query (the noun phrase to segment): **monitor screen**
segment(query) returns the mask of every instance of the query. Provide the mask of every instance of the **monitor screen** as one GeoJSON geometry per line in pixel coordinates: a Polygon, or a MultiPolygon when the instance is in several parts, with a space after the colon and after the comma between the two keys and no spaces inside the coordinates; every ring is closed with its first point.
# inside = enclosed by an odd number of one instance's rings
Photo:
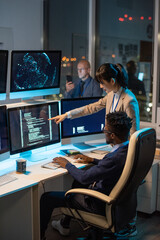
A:
{"type": "Polygon", "coordinates": [[[5,106],[0,106],[0,161],[5,159],[9,158],[9,147],[8,134],[7,119],[6,106],[4,105],[5,106]]]}
{"type": "MultiPolygon", "coordinates": [[[[89,140],[94,140],[95,138],[95,133],[96,135],[96,139],[104,137],[104,135],[102,132],[102,130],[105,124],[105,109],[102,109],[102,110],[96,113],[86,116],[74,119],[67,119],[63,122],[62,123],[62,144],[75,143],[81,142],[89,140]]],[[[95,97],[94,98],[90,98],[64,99],[61,100],[61,114],[62,114],[76,108],[84,106],[95,102],[99,100],[101,98],[95,97]]]]}
{"type": "Polygon", "coordinates": [[[59,93],[60,85],[61,60],[61,51],[53,51],[12,51],[11,56],[11,63],[10,94],[10,98],[29,98],[37,96],[56,94],[59,93]]]}
{"type": "Polygon", "coordinates": [[[60,142],[60,137],[59,126],[53,121],[47,121],[51,116],[59,114],[59,109],[58,102],[48,102],[48,103],[29,105],[21,106],[8,109],[9,132],[10,140],[10,153],[13,154],[31,150],[52,144],[60,142]]]}
{"type": "Polygon", "coordinates": [[[142,80],[143,82],[144,74],[143,72],[139,72],[138,77],[138,78],[141,82],[142,80]]]}
{"type": "Polygon", "coordinates": [[[8,59],[8,51],[6,50],[0,50],[0,100],[4,100],[6,97],[6,89],[7,79],[7,75],[8,59]]]}

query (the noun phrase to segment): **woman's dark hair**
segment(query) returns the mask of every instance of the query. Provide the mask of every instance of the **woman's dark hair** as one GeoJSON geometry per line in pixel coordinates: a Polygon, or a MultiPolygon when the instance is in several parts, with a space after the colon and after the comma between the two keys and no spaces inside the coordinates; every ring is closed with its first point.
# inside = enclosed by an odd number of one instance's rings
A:
{"type": "Polygon", "coordinates": [[[132,119],[129,117],[128,117],[126,113],[122,111],[116,111],[118,112],[113,112],[106,115],[107,126],[108,126],[110,132],[114,133],[119,139],[124,140],[126,141],[128,138],[130,130],[132,126],[132,119]]]}
{"type": "Polygon", "coordinates": [[[110,82],[111,78],[115,78],[117,82],[121,87],[126,88],[127,88],[128,84],[128,75],[126,71],[123,66],[119,63],[115,64],[108,63],[104,63],[97,69],[96,74],[96,78],[97,82],[102,83],[103,83],[102,80],[109,82],[110,82]]]}

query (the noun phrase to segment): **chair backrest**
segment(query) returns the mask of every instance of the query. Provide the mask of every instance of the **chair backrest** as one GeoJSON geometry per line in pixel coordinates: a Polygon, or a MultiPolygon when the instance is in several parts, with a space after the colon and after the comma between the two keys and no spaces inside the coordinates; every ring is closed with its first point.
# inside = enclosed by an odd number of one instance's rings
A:
{"type": "Polygon", "coordinates": [[[126,216],[125,222],[132,218],[136,212],[136,208],[137,204],[136,199],[136,193],[138,188],[142,181],[146,176],[152,165],[154,158],[155,151],[156,145],[156,133],[154,129],[150,128],[145,128],[135,132],[131,137],[129,144],[126,162],[122,173],[117,183],[111,191],[110,196],[115,199],[115,209],[117,204],[119,209],[118,211],[118,217],[123,218],[124,211],[128,211],[128,216],[126,216]]]}
{"type": "Polygon", "coordinates": [[[154,129],[150,128],[145,128],[138,131],[137,131],[131,136],[129,144],[126,162],[123,171],[119,180],[112,190],[110,194],[110,196],[111,196],[115,199],[121,197],[118,195],[122,195],[126,193],[126,190],[131,191],[136,190],[141,183],[143,179],[144,179],[151,167],[154,159],[155,150],[156,146],[156,134],[154,129]]]}

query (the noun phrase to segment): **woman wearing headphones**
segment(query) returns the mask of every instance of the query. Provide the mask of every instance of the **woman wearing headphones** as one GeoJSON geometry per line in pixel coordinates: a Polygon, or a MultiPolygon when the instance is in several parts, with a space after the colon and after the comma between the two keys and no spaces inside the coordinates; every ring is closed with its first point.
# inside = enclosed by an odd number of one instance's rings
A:
{"type": "Polygon", "coordinates": [[[103,88],[107,95],[96,102],[92,104],[87,105],[83,107],[75,109],[65,113],[66,114],[59,115],[48,120],[54,120],[57,124],[68,118],[72,119],[80,117],[87,115],[92,114],[99,111],[104,108],[106,108],[106,114],[110,113],[108,112],[122,111],[126,112],[128,116],[132,119],[132,127],[130,133],[131,134],[138,130],[139,130],[140,121],[139,114],[139,108],[137,100],[135,96],[127,87],[128,80],[128,76],[124,68],[121,64],[116,64],[107,63],[103,64],[97,69],[96,74],[96,80],[100,83],[100,87],[103,88]]]}

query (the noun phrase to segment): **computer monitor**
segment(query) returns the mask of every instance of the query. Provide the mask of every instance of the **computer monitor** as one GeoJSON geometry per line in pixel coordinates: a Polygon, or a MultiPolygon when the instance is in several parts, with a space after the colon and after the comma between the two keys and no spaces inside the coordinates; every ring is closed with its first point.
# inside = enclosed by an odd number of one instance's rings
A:
{"type": "Polygon", "coordinates": [[[10,155],[20,153],[21,156],[31,161],[36,161],[46,159],[45,152],[47,149],[43,147],[50,145],[58,143],[60,142],[60,135],[59,126],[53,121],[48,121],[48,118],[59,114],[59,102],[49,102],[45,103],[30,105],[30,104],[23,106],[19,106],[12,108],[8,109],[9,132],[10,144],[10,155]],[[32,149],[38,149],[38,155],[32,149]]]}
{"type": "Polygon", "coordinates": [[[5,100],[6,96],[6,92],[7,76],[8,60],[8,51],[6,50],[0,50],[0,100],[5,100]]]}
{"type": "MultiPolygon", "coordinates": [[[[72,143],[73,144],[77,147],[82,149],[90,147],[82,143],[91,140],[96,140],[104,138],[104,133],[103,135],[102,130],[105,124],[105,109],[102,109],[102,110],[96,113],[82,117],[71,120],[72,119],[65,119],[65,121],[63,121],[61,125],[62,127],[61,131],[62,135],[62,139],[61,140],[62,144],[68,144],[72,143]]],[[[93,103],[99,100],[101,98],[97,97],[92,97],[94,98],[84,98],[66,99],[62,99],[61,102],[61,114],[62,114],[76,108],[85,106],[86,105],[93,103]]]]}
{"type": "Polygon", "coordinates": [[[138,78],[141,82],[142,80],[143,82],[144,74],[143,72],[139,72],[138,74],[138,78]]]}
{"type": "Polygon", "coordinates": [[[19,98],[30,98],[38,96],[42,96],[46,95],[57,94],[60,92],[60,83],[61,61],[61,51],[54,51],[51,50],[47,51],[12,51],[11,56],[11,67],[10,90],[10,99],[19,98]]]}
{"type": "Polygon", "coordinates": [[[9,149],[8,132],[7,116],[6,107],[5,105],[4,105],[2,106],[0,106],[0,161],[4,160],[10,157],[9,149]]]}

